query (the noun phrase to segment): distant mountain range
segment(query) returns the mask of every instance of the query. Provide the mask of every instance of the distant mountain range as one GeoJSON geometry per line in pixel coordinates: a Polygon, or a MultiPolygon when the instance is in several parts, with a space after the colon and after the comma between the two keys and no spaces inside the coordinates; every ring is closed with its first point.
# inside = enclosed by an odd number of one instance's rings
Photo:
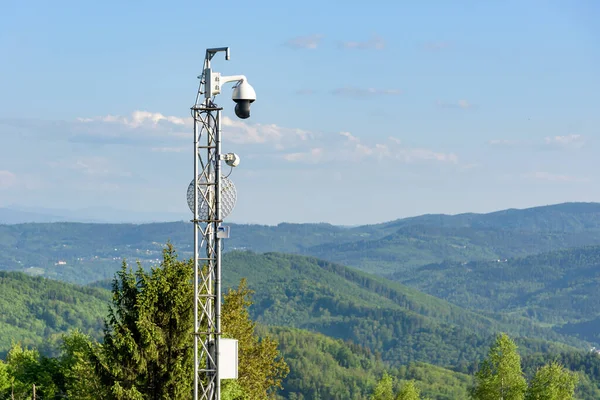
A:
{"type": "MultiPolygon", "coordinates": [[[[518,210],[507,210],[487,214],[431,215],[402,219],[386,223],[353,227],[343,227],[326,224],[300,224],[282,223],[276,226],[231,224],[231,238],[224,241],[224,251],[251,250],[257,252],[278,252],[308,255],[382,275],[409,271],[420,266],[447,261],[461,262],[478,261],[494,261],[584,246],[600,245],[600,203],[566,203],[557,205],[518,210]]],[[[83,283],[111,276],[115,266],[115,258],[139,259],[143,262],[150,262],[160,256],[160,247],[170,240],[182,255],[191,256],[193,226],[188,222],[176,222],[143,224],[53,223],[0,225],[0,269],[44,268],[46,275],[83,283]],[[59,261],[66,261],[67,265],[54,266],[59,261]],[[74,270],[91,272],[73,274],[74,270]]]]}
{"type": "Polygon", "coordinates": [[[141,212],[108,208],[90,208],[75,210],[65,209],[30,208],[13,206],[7,207],[0,207],[0,224],[42,223],[57,222],[103,223],[148,223],[164,221],[178,221],[189,220],[190,216],[183,213],[173,213],[163,212],[159,213],[147,212],[141,212]]]}

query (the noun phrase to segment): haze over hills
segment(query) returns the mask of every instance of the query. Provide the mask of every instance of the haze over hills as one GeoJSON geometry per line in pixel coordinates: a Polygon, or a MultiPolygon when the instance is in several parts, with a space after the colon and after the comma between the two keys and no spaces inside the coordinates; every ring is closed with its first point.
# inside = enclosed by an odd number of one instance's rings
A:
{"type": "Polygon", "coordinates": [[[33,207],[6,206],[8,207],[0,207],[0,224],[44,223],[49,222],[69,222],[92,223],[148,223],[164,221],[182,221],[190,219],[188,214],[184,213],[162,212],[158,213],[154,212],[133,211],[129,210],[122,210],[106,207],[100,207],[77,209],[57,209],[33,207]]]}
{"type": "MultiPolygon", "coordinates": [[[[309,255],[383,275],[447,260],[462,262],[478,260],[489,261],[583,246],[600,244],[600,203],[566,203],[557,205],[518,210],[506,210],[488,214],[430,215],[398,220],[382,224],[353,227],[340,227],[327,224],[293,224],[283,223],[276,226],[231,224],[231,238],[224,242],[224,250],[248,249],[257,252],[279,252],[309,255]]],[[[187,222],[144,224],[98,224],[68,223],[0,225],[0,268],[22,270],[30,267],[49,276],[84,283],[111,277],[116,259],[125,258],[150,262],[156,259],[163,244],[170,240],[182,255],[191,256],[192,225],[187,222]],[[71,274],[72,270],[88,271],[78,274],[71,274]],[[61,261],[67,262],[59,267],[54,264],[61,261]]]]}

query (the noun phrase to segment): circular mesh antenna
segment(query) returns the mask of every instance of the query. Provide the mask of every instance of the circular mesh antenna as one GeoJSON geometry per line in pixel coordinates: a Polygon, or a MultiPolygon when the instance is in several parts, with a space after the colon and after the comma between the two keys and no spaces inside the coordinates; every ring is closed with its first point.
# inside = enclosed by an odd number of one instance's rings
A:
{"type": "MultiPolygon", "coordinates": [[[[226,177],[221,177],[221,219],[227,217],[231,212],[235,206],[237,198],[237,194],[235,186],[231,180],[226,177]]],[[[199,176],[198,197],[198,216],[199,220],[208,220],[208,208],[207,199],[209,199],[209,194],[214,197],[214,186],[205,186],[201,184],[206,182],[206,177],[203,175],[199,176]]],[[[189,207],[192,212],[194,211],[194,186],[195,180],[192,180],[188,187],[187,194],[187,202],[189,207]]],[[[211,175],[209,180],[213,181],[213,176],[211,175]]]]}

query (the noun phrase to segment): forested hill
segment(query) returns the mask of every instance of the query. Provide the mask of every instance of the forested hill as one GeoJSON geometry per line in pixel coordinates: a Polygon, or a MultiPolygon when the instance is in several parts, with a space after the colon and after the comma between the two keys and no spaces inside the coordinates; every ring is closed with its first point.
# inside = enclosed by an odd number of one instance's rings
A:
{"type": "MultiPolygon", "coordinates": [[[[409,270],[415,267],[448,260],[460,261],[493,260],[583,246],[600,244],[600,203],[567,203],[557,205],[518,210],[507,210],[488,214],[430,215],[404,219],[382,224],[354,227],[342,227],[325,224],[281,224],[273,226],[231,224],[231,239],[225,240],[225,251],[247,249],[258,252],[283,252],[309,255],[380,274],[409,270]]],[[[125,258],[148,264],[156,262],[165,243],[170,240],[182,255],[190,257],[192,249],[192,224],[184,222],[138,224],[100,224],[64,223],[0,225],[0,269],[24,271],[58,279],[83,283],[110,278],[115,270],[115,261],[125,258]]]]}
{"type": "MultiPolygon", "coordinates": [[[[412,361],[421,361],[441,365],[464,366],[465,361],[479,357],[493,334],[500,331],[509,332],[516,336],[520,335],[576,345],[580,348],[587,348],[586,344],[542,326],[538,326],[523,318],[517,318],[499,314],[484,316],[461,308],[396,283],[339,265],[309,257],[271,253],[261,255],[249,252],[232,252],[225,256],[223,275],[227,287],[245,276],[251,288],[256,291],[254,306],[250,309],[254,317],[263,324],[290,326],[319,332],[333,337],[352,341],[381,354],[384,360],[396,365],[412,361]]],[[[524,341],[524,351],[537,349],[548,344],[531,341],[524,341]]]]}
{"type": "Polygon", "coordinates": [[[97,338],[101,335],[103,324],[103,318],[107,315],[110,293],[105,290],[78,286],[41,278],[34,278],[21,273],[0,271],[0,357],[6,352],[13,341],[20,341],[25,344],[39,344],[45,339],[51,339],[54,334],[62,333],[72,329],[78,329],[97,338]]]}
{"type": "Polygon", "coordinates": [[[600,246],[591,246],[491,262],[473,261],[465,263],[447,262],[420,267],[409,273],[395,273],[391,277],[438,297],[446,299],[453,303],[469,309],[511,313],[515,315],[520,315],[545,324],[560,326],[569,323],[567,331],[598,340],[597,330],[598,324],[590,323],[600,318],[600,246]]]}
{"type": "Polygon", "coordinates": [[[589,203],[575,202],[521,209],[509,209],[485,214],[469,213],[454,215],[431,214],[410,218],[401,219],[387,223],[381,224],[387,229],[394,229],[402,227],[418,225],[426,225],[444,227],[486,229],[495,229],[538,232],[577,232],[600,229],[600,203],[589,203]]]}
{"type": "MultiPolygon", "coordinates": [[[[333,337],[352,341],[381,355],[384,360],[396,366],[411,361],[420,361],[445,366],[453,365],[462,368],[483,355],[491,337],[499,331],[573,345],[579,348],[588,348],[588,344],[531,323],[525,319],[509,317],[504,315],[483,316],[393,282],[332,263],[308,257],[273,253],[261,255],[246,251],[228,253],[224,258],[223,278],[225,287],[237,285],[241,278],[247,277],[250,287],[256,291],[254,304],[251,309],[254,318],[266,325],[281,325],[311,330],[333,337]]],[[[526,343],[524,349],[538,350],[541,344],[559,350],[567,347],[542,341],[526,343]]],[[[31,303],[43,303],[45,298],[33,295],[31,303]]],[[[29,310],[28,303],[19,305],[19,309],[29,310]]],[[[36,312],[44,314],[43,308],[35,307],[36,312]]],[[[38,278],[35,282],[52,282],[38,278]]]]}
{"type": "MultiPolygon", "coordinates": [[[[417,379],[425,393],[433,399],[463,399],[472,377],[439,367],[446,366],[469,373],[487,350],[493,335],[500,330],[530,332],[525,336],[542,338],[545,334],[557,340],[567,339],[547,329],[534,327],[530,324],[519,325],[520,319],[507,320],[498,322],[398,284],[335,264],[308,257],[272,253],[261,255],[250,252],[233,252],[226,255],[224,262],[225,287],[237,285],[241,277],[248,277],[249,286],[255,290],[252,313],[261,323],[263,333],[268,331],[280,341],[282,351],[292,370],[284,385],[287,399],[300,394],[312,399],[315,393],[330,394],[330,398],[346,398],[367,399],[375,382],[385,370],[399,379],[417,379]]],[[[76,327],[91,333],[100,334],[102,316],[106,315],[110,293],[102,288],[86,288],[14,272],[1,272],[0,277],[0,329],[5,337],[37,344],[57,333],[76,327]],[[9,331],[16,324],[19,330],[9,331]],[[17,325],[25,320],[26,326],[17,325]]],[[[526,356],[542,352],[546,354],[580,354],[575,348],[544,340],[519,337],[521,353],[526,356]]],[[[590,378],[586,378],[586,390],[596,390],[590,378]]],[[[590,377],[594,372],[585,370],[590,377]]]]}
{"type": "MultiPolygon", "coordinates": [[[[27,346],[36,346],[42,353],[49,354],[57,351],[62,333],[76,329],[86,332],[99,339],[102,331],[102,319],[107,316],[110,294],[107,290],[88,288],[46,279],[30,277],[24,274],[15,272],[0,272],[0,359],[4,359],[12,343],[20,342],[27,346]]],[[[269,334],[279,342],[281,351],[290,367],[291,371],[278,398],[316,398],[319,394],[323,398],[368,400],[375,384],[384,372],[391,369],[376,354],[361,346],[334,339],[320,334],[297,329],[259,325],[258,329],[261,335],[269,334]]],[[[417,379],[423,391],[434,399],[462,398],[472,380],[470,376],[422,363],[391,370],[392,375],[400,379],[417,379]]]]}

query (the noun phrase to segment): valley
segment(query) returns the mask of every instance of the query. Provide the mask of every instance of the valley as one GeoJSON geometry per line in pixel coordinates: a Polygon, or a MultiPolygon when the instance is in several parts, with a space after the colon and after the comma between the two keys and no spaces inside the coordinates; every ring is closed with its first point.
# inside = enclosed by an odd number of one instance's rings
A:
{"type": "MultiPolygon", "coordinates": [[[[463,396],[471,382],[471,375],[497,332],[505,332],[515,338],[526,363],[539,359],[541,355],[578,354],[592,356],[591,347],[600,347],[598,273],[600,258],[600,204],[574,203],[520,210],[508,210],[492,214],[428,215],[375,225],[356,227],[338,227],[326,224],[231,225],[232,238],[225,242],[223,285],[231,288],[244,278],[254,293],[250,314],[259,324],[261,331],[276,336],[292,369],[281,394],[288,398],[326,392],[324,381],[341,383],[332,391],[357,398],[367,395],[384,369],[401,380],[413,376],[445,376],[452,394],[443,395],[443,390],[431,383],[424,392],[434,399],[449,399],[463,396]],[[313,376],[307,386],[298,375],[306,376],[309,364],[328,364],[329,377],[313,376]]],[[[0,226],[0,280],[0,355],[7,351],[13,339],[51,352],[60,334],[75,328],[100,339],[110,295],[111,280],[124,259],[148,268],[159,263],[165,243],[172,242],[181,258],[190,258],[191,224],[182,222],[142,224],[32,223],[0,226]]],[[[592,372],[582,373],[586,394],[600,388],[592,372]]]]}

